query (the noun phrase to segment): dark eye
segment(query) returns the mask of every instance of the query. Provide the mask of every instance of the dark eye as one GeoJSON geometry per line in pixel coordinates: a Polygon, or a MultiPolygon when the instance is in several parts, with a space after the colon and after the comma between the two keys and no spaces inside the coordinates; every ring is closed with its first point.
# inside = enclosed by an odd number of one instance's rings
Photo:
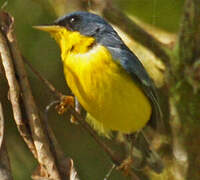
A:
{"type": "Polygon", "coordinates": [[[78,16],[73,16],[69,18],[68,21],[67,25],[69,29],[74,30],[76,30],[78,25],[80,22],[80,17],[78,16]]]}
{"type": "Polygon", "coordinates": [[[78,23],[79,19],[79,17],[78,16],[74,16],[70,18],[69,21],[70,25],[74,25],[74,24],[78,23]]]}
{"type": "Polygon", "coordinates": [[[71,17],[69,21],[72,25],[76,20],[76,19],[77,18],[73,17],[72,18],[71,17]]]}

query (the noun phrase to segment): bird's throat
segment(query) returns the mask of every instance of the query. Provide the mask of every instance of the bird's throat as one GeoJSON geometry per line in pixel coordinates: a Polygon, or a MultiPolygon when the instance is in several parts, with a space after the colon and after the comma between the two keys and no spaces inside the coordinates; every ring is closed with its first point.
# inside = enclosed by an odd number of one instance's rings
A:
{"type": "Polygon", "coordinates": [[[89,37],[82,35],[78,32],[75,31],[75,32],[70,31],[64,28],[63,27],[60,31],[55,34],[52,34],[52,35],[59,45],[61,49],[61,53],[62,59],[65,59],[68,54],[69,56],[69,53],[78,54],[82,54],[88,52],[95,44],[95,40],[93,37],[89,37]]]}

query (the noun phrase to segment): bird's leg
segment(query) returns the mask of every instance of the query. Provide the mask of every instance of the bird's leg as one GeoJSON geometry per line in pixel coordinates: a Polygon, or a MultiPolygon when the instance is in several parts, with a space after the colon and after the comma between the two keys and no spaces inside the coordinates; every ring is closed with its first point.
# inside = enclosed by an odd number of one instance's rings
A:
{"type": "MultiPolygon", "coordinates": [[[[78,112],[84,119],[86,115],[86,112],[80,104],[77,98],[73,96],[69,95],[70,96],[62,96],[60,103],[56,106],[56,111],[57,109],[58,114],[63,114],[68,111],[69,107],[71,107],[75,109],[77,113],[78,112]]],[[[74,116],[72,115],[70,119],[71,122],[73,123],[77,123],[77,122],[74,116]]]]}
{"type": "MultiPolygon", "coordinates": [[[[80,113],[79,104],[79,103],[76,97],[74,97],[74,107],[77,112],[80,113]]],[[[72,114],[70,119],[71,123],[73,123],[77,124],[77,122],[74,116],[72,114]]]]}
{"type": "MultiPolygon", "coordinates": [[[[75,102],[74,106],[75,104],[75,108],[76,112],[77,112],[81,115],[84,120],[86,116],[86,112],[79,102],[76,96],[74,98],[75,102]]],[[[78,123],[75,118],[76,117],[72,116],[71,117],[70,121],[73,123],[78,123]]]]}
{"type": "Polygon", "coordinates": [[[133,160],[132,156],[128,156],[127,158],[123,160],[123,162],[116,168],[119,170],[123,171],[126,176],[128,176],[131,170],[131,166],[133,162],[133,160]]]}
{"type": "Polygon", "coordinates": [[[133,158],[132,154],[134,146],[135,139],[137,138],[137,134],[128,134],[130,135],[126,135],[127,139],[130,143],[130,148],[129,152],[128,157],[124,160],[123,161],[117,168],[123,171],[125,175],[129,175],[130,170],[133,163],[133,158]]]}

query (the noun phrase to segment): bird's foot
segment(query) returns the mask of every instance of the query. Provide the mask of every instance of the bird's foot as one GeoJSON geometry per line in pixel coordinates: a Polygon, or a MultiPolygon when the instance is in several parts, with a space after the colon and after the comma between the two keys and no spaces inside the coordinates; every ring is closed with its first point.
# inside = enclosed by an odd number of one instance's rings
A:
{"type": "MultiPolygon", "coordinates": [[[[64,96],[61,98],[61,102],[56,106],[56,110],[60,115],[63,114],[69,110],[69,107],[71,107],[75,108],[75,98],[72,96],[64,96]]],[[[75,118],[73,117],[72,116],[71,121],[72,123],[76,122],[75,118]]]]}
{"type": "Polygon", "coordinates": [[[119,170],[123,171],[124,175],[128,176],[131,170],[131,167],[133,162],[133,158],[130,156],[124,160],[123,161],[117,168],[119,170]]]}

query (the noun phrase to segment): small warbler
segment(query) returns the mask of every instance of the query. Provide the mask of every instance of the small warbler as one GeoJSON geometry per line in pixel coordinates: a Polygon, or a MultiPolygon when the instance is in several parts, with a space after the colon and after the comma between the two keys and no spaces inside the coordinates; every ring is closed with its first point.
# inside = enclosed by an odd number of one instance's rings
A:
{"type": "Polygon", "coordinates": [[[51,25],[37,26],[37,29],[49,32],[59,45],[61,49],[61,56],[64,70],[64,74],[68,85],[80,103],[90,115],[87,121],[91,124],[94,129],[105,135],[112,131],[118,131],[122,133],[129,134],[140,130],[148,123],[154,127],[156,127],[158,121],[160,121],[162,115],[157,96],[154,84],[141,63],[133,52],[127,47],[114,29],[104,19],[97,15],[86,12],[74,12],[58,19],[51,25]]]}

